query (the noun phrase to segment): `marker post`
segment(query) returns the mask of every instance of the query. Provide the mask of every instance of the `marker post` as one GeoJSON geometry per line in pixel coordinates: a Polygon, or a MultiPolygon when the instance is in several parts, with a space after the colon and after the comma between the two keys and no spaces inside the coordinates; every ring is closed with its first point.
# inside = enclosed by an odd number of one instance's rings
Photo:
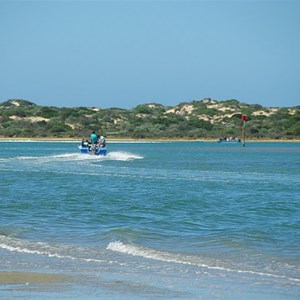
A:
{"type": "Polygon", "coordinates": [[[241,118],[241,119],[243,122],[242,129],[242,133],[243,147],[245,147],[245,128],[246,122],[248,118],[246,115],[242,115],[241,118]]]}

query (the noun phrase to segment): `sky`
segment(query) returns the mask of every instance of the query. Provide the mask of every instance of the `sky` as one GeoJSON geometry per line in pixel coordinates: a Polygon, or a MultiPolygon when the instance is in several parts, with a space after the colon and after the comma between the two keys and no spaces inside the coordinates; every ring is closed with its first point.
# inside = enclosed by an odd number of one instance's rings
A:
{"type": "Polygon", "coordinates": [[[24,99],[39,105],[63,107],[77,107],[81,106],[107,108],[116,107],[130,109],[142,104],[156,103],[168,106],[175,106],[181,103],[208,98],[220,101],[235,99],[246,104],[258,104],[268,107],[288,107],[300,105],[300,1],[277,0],[251,1],[243,0],[237,1],[202,1],[176,0],[105,1],[26,1],[0,0],[0,103],[10,99],[24,99]]]}

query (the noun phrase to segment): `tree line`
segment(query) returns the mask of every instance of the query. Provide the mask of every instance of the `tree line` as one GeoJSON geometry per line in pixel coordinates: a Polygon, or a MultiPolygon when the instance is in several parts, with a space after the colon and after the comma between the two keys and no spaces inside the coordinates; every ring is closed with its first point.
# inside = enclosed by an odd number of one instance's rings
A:
{"type": "Polygon", "coordinates": [[[80,138],[88,136],[92,130],[107,133],[109,137],[121,138],[150,139],[164,138],[169,139],[178,139],[182,138],[193,139],[217,139],[224,136],[241,137],[242,124],[241,115],[247,115],[246,134],[249,139],[300,139],[300,106],[281,108],[270,108],[255,104],[249,105],[234,99],[219,101],[207,98],[202,100],[181,103],[175,106],[164,106],[156,103],[142,104],[130,109],[113,108],[103,109],[95,107],[70,107],[40,106],[27,100],[13,99],[0,103],[0,136],[12,138],[24,137],[33,138],[45,138],[49,137],[62,138],[80,138]]]}

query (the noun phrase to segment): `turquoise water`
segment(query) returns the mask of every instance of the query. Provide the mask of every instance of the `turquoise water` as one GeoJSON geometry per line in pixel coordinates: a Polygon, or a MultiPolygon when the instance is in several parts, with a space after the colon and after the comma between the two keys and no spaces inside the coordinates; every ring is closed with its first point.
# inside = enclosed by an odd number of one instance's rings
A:
{"type": "Polygon", "coordinates": [[[131,143],[110,143],[107,157],[101,157],[79,154],[76,142],[0,142],[0,165],[1,173],[0,190],[0,261],[1,271],[28,271],[71,275],[70,282],[51,285],[26,285],[0,286],[0,297],[20,299],[180,299],[300,299],[300,143],[247,143],[245,148],[238,144],[222,144],[209,142],[131,143]]]}

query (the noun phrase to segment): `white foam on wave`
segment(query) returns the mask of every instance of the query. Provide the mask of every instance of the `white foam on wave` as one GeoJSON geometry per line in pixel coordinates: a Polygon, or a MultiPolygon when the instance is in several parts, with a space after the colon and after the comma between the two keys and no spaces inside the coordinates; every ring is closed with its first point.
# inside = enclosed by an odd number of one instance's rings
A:
{"type": "MultiPolygon", "coordinates": [[[[58,244],[50,244],[42,242],[36,242],[23,240],[6,236],[0,234],[0,248],[11,252],[15,252],[29,254],[43,255],[52,258],[75,260],[86,262],[107,263],[108,261],[96,258],[99,254],[99,250],[92,251],[91,249],[68,245],[58,244]],[[88,257],[85,256],[89,252],[88,257]]],[[[109,242],[106,248],[108,250],[130,255],[169,263],[173,263],[198,267],[213,270],[246,274],[277,278],[295,282],[300,282],[300,279],[296,278],[292,278],[284,275],[278,275],[269,273],[247,270],[242,270],[234,269],[218,266],[209,265],[200,261],[199,257],[166,252],[147,248],[131,244],[125,244],[119,241],[109,242]]]]}
{"type": "Polygon", "coordinates": [[[66,245],[52,245],[42,242],[37,242],[27,241],[9,237],[0,234],[0,248],[13,252],[29,254],[45,255],[45,256],[63,259],[78,260],[88,262],[105,262],[95,258],[85,258],[70,254],[74,251],[79,251],[78,250],[82,253],[86,253],[88,249],[79,249],[79,247],[74,248],[74,247],[66,245]]]}
{"type": "Polygon", "coordinates": [[[124,161],[128,161],[138,159],[143,159],[143,157],[139,155],[127,152],[110,152],[105,156],[93,155],[78,153],[68,153],[52,155],[44,156],[18,156],[14,158],[8,158],[8,160],[12,160],[33,161],[47,162],[54,161],[102,161],[107,160],[124,161]]]}
{"type": "MultiPolygon", "coordinates": [[[[93,155],[78,153],[69,153],[58,155],[53,155],[48,157],[48,159],[58,160],[71,161],[109,161],[107,160],[114,161],[128,161],[138,159],[143,159],[143,157],[132,153],[126,152],[107,152],[109,153],[105,156],[97,155],[93,155]]],[[[45,159],[47,158],[46,156],[45,159]]]]}
{"type": "Polygon", "coordinates": [[[296,282],[300,282],[300,279],[296,278],[292,278],[287,276],[261,272],[248,270],[238,270],[224,267],[208,265],[200,261],[198,257],[182,255],[178,254],[165,252],[134,245],[125,244],[119,241],[111,242],[107,245],[107,250],[109,250],[140,257],[171,263],[181,264],[186,265],[190,265],[203,268],[228,272],[240,273],[270,277],[284,279],[296,282]]]}
{"type": "Polygon", "coordinates": [[[105,157],[106,160],[126,161],[138,159],[143,159],[144,157],[139,155],[128,152],[119,152],[115,151],[117,152],[108,152],[108,153],[105,157]]]}
{"type": "Polygon", "coordinates": [[[103,156],[99,156],[86,154],[76,153],[64,153],[66,154],[62,154],[49,156],[50,159],[54,160],[73,161],[87,161],[91,160],[92,161],[96,160],[103,159],[103,156]]]}

